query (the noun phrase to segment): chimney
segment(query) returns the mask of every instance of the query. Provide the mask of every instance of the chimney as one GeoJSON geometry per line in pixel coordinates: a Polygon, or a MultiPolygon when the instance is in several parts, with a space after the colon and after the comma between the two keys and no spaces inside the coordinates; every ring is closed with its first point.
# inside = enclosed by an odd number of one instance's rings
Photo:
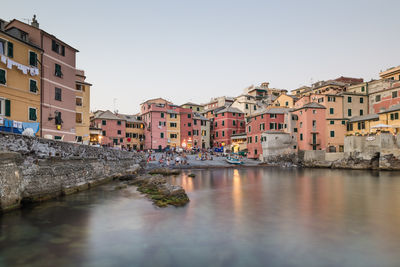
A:
{"type": "Polygon", "coordinates": [[[36,27],[34,28],[39,28],[39,24],[36,18],[36,15],[33,15],[33,20],[32,18],[31,26],[36,27]]]}
{"type": "Polygon", "coordinates": [[[5,21],[1,19],[0,20],[0,31],[4,31],[5,27],[6,21],[5,21]]]}

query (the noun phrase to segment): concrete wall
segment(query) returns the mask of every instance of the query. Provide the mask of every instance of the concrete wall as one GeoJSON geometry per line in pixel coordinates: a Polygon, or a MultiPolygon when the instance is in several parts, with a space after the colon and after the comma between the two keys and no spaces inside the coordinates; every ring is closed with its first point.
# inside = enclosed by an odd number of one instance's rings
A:
{"type": "Polygon", "coordinates": [[[22,201],[31,202],[41,201],[61,195],[76,192],[104,182],[116,177],[129,175],[138,170],[142,158],[140,154],[112,149],[107,149],[69,143],[58,141],[27,137],[18,135],[0,133],[0,211],[19,207],[22,201]]]}
{"type": "Polygon", "coordinates": [[[289,133],[278,132],[276,133],[264,133],[261,135],[263,140],[262,143],[262,161],[267,162],[273,160],[278,156],[282,156],[291,155],[296,153],[296,149],[293,148],[296,146],[296,142],[289,133]]]}

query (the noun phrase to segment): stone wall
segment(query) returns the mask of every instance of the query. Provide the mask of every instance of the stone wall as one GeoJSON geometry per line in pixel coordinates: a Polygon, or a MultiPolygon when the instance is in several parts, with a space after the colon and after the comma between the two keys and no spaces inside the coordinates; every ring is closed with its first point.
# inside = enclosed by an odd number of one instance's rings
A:
{"type": "Polygon", "coordinates": [[[116,177],[131,175],[140,169],[139,163],[144,159],[141,154],[107,148],[95,147],[19,135],[0,133],[0,210],[7,210],[19,207],[23,201],[30,202],[41,201],[61,195],[73,193],[110,180],[116,177]]]}
{"type": "Polygon", "coordinates": [[[279,132],[265,132],[261,135],[263,140],[262,143],[262,149],[263,153],[260,159],[263,162],[272,162],[289,159],[295,158],[296,152],[295,146],[297,145],[295,140],[289,133],[279,132]]]}

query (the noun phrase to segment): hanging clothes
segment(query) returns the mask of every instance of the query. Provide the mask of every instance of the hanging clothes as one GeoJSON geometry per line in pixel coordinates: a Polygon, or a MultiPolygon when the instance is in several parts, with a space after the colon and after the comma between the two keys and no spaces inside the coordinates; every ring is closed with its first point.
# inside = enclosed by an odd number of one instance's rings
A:
{"type": "Polygon", "coordinates": [[[7,62],[7,58],[3,55],[1,53],[0,59],[2,63],[6,64],[7,62]]]}
{"type": "Polygon", "coordinates": [[[9,120],[5,118],[4,119],[4,126],[7,127],[12,128],[13,126],[13,120],[9,120]]]}
{"type": "Polygon", "coordinates": [[[30,128],[32,129],[35,134],[39,131],[39,123],[31,123],[23,122],[22,125],[23,130],[30,128]]]}
{"type": "Polygon", "coordinates": [[[2,117],[0,117],[0,125],[4,125],[4,118],[2,117]]]}

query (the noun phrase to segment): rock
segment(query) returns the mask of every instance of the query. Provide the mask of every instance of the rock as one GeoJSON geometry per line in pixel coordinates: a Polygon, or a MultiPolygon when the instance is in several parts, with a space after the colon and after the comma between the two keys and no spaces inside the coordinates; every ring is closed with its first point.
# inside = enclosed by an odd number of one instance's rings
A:
{"type": "Polygon", "coordinates": [[[188,175],[188,177],[195,178],[196,175],[192,173],[188,175]]]}
{"type": "Polygon", "coordinates": [[[160,174],[166,176],[173,175],[177,175],[181,173],[181,171],[177,169],[161,168],[157,168],[152,170],[151,171],[150,169],[149,174],[160,174]]]}

